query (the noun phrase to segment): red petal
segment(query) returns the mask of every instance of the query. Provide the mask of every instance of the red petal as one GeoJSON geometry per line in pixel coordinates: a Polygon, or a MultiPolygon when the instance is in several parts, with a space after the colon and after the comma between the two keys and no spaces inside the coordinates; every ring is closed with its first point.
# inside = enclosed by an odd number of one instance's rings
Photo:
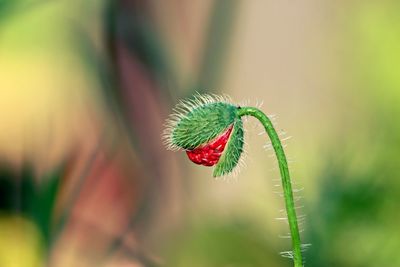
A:
{"type": "Polygon", "coordinates": [[[222,134],[215,139],[208,143],[204,145],[198,147],[192,150],[185,150],[190,160],[196,164],[207,166],[212,166],[216,164],[219,160],[229,139],[231,132],[233,128],[233,124],[222,134]]]}

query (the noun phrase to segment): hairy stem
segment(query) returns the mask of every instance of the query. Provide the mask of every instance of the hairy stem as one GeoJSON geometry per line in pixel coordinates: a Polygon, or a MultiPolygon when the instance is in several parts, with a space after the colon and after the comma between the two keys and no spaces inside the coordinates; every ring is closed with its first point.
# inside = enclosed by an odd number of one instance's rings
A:
{"type": "Polygon", "coordinates": [[[238,111],[238,116],[252,116],[256,118],[261,122],[265,129],[268,135],[271,140],[275,153],[277,157],[281,176],[284,195],[286,209],[289,225],[292,240],[294,267],[302,267],[303,265],[302,261],[301,246],[300,236],[299,231],[293,196],[292,188],[288,166],[287,160],[279,137],[270,120],[262,111],[256,108],[252,107],[241,107],[238,111]]]}

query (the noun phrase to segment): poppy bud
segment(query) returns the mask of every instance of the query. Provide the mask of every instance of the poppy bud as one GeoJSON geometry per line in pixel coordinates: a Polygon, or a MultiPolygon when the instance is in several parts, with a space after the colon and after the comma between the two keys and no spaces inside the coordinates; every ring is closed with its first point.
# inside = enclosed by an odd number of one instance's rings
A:
{"type": "Polygon", "coordinates": [[[219,96],[203,95],[198,94],[193,99],[180,102],[175,109],[176,114],[172,114],[166,123],[166,129],[164,133],[164,139],[168,148],[172,150],[185,150],[187,155],[191,161],[197,164],[207,166],[215,166],[213,174],[214,177],[225,175],[230,173],[238,164],[243,151],[244,137],[243,123],[238,113],[238,106],[231,104],[228,99],[219,96]]]}

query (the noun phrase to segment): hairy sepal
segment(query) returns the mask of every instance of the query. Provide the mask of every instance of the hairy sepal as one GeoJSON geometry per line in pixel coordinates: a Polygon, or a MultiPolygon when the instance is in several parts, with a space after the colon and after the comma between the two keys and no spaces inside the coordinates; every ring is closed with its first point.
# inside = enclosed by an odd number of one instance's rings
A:
{"type": "Polygon", "coordinates": [[[192,110],[178,121],[172,133],[171,139],[172,145],[188,150],[195,149],[195,148],[212,140],[226,130],[230,125],[234,123],[237,118],[237,107],[228,103],[216,102],[218,103],[212,103],[197,107],[192,110]]]}
{"type": "Polygon", "coordinates": [[[243,152],[244,140],[244,134],[243,123],[240,118],[236,118],[233,125],[233,129],[230,137],[224,151],[215,167],[213,174],[214,178],[215,177],[223,176],[231,173],[235,168],[239,164],[240,158],[243,152]]]}

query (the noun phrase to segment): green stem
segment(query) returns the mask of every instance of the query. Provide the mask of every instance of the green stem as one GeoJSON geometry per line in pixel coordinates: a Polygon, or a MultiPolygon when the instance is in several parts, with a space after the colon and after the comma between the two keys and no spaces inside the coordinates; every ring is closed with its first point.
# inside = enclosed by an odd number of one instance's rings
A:
{"type": "Polygon", "coordinates": [[[271,141],[277,157],[281,176],[284,195],[285,203],[289,225],[292,240],[294,267],[302,267],[303,265],[302,261],[301,246],[300,236],[299,231],[293,196],[292,188],[288,166],[286,158],[280,139],[269,118],[260,110],[256,108],[252,107],[241,107],[238,111],[238,116],[252,116],[256,118],[261,122],[265,129],[271,141]]]}

